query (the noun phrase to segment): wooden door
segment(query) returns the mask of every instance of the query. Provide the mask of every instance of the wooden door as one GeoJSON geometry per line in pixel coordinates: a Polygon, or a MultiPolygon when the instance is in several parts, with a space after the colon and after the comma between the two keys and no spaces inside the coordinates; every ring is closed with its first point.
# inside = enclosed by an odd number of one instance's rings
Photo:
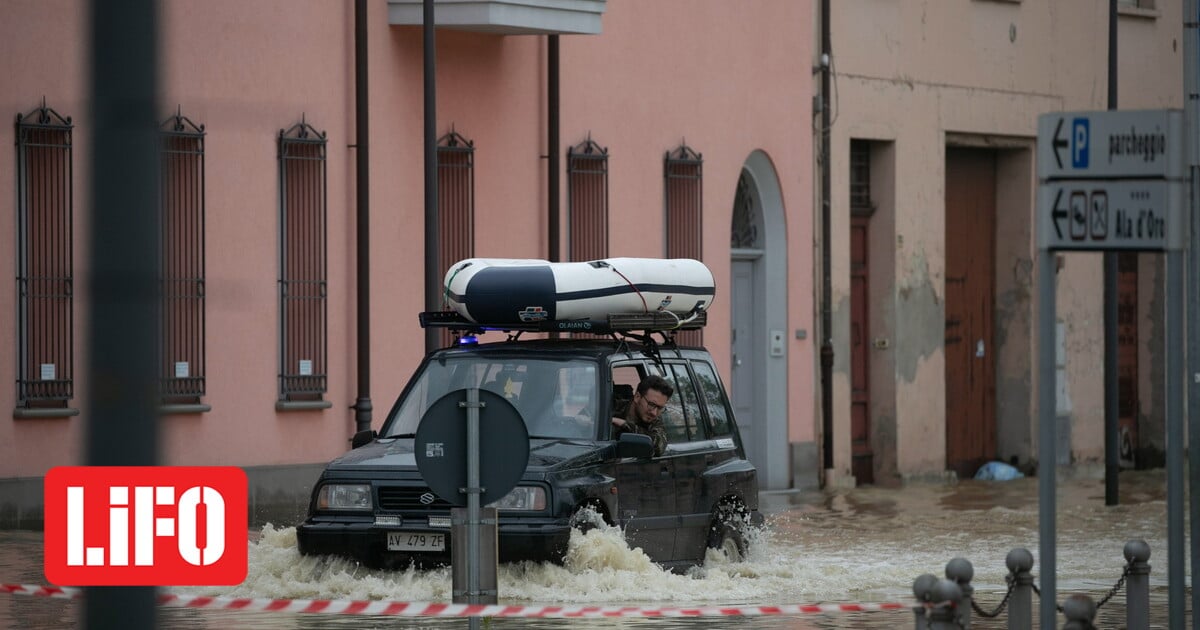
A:
{"type": "Polygon", "coordinates": [[[1138,329],[1137,322],[1138,300],[1138,254],[1134,252],[1122,252],[1117,254],[1118,260],[1118,350],[1118,416],[1119,442],[1119,462],[1121,467],[1132,468],[1136,466],[1136,456],[1138,445],[1138,359],[1138,329]]]}
{"type": "Polygon", "coordinates": [[[948,148],[946,154],[945,233],[946,262],[945,337],[945,404],[946,466],[962,477],[972,477],[979,466],[996,457],[994,349],[993,334],[995,204],[995,154],[988,150],[948,148]]]}
{"type": "Polygon", "coordinates": [[[873,454],[871,446],[871,431],[869,393],[869,362],[870,358],[868,292],[868,263],[867,240],[869,219],[864,216],[856,216],[851,219],[850,248],[851,280],[851,324],[850,331],[851,357],[851,423],[852,473],[859,484],[873,483],[873,454]]]}

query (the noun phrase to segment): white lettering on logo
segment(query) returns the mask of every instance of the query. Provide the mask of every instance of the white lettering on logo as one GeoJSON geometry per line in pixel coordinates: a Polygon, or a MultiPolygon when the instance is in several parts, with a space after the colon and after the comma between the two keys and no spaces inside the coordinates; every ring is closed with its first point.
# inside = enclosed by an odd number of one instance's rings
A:
{"type": "MultiPolygon", "coordinates": [[[[133,491],[133,521],[134,565],[139,566],[154,566],[154,544],[156,538],[176,538],[179,556],[194,566],[206,566],[214,564],[224,555],[225,547],[224,525],[225,505],[223,494],[208,486],[194,486],[182,492],[176,505],[174,487],[134,486],[133,491]],[[177,505],[176,517],[154,517],[154,507],[177,505]],[[199,526],[201,517],[205,523],[202,531],[199,526]]],[[[107,547],[85,547],[84,488],[80,486],[67,486],[67,566],[129,566],[130,488],[125,486],[109,487],[109,539],[107,547]]]]}

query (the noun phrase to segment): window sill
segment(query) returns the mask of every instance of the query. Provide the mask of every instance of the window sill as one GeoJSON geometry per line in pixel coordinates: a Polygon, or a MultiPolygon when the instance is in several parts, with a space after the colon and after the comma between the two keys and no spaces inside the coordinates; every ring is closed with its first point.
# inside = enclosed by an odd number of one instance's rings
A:
{"type": "MultiPolygon", "coordinates": [[[[606,9],[606,0],[457,0],[436,3],[435,20],[438,27],[503,35],[583,34],[598,34],[602,32],[601,17],[606,9]]],[[[419,26],[423,24],[423,3],[419,0],[388,0],[388,24],[393,25],[412,25],[419,26]]]]}
{"type": "Polygon", "coordinates": [[[65,418],[80,415],[80,410],[73,408],[38,408],[34,409],[26,408],[16,408],[13,412],[13,418],[65,418]]]}
{"type": "Polygon", "coordinates": [[[211,405],[196,403],[189,403],[185,404],[168,404],[160,405],[159,410],[160,414],[166,415],[181,414],[197,414],[206,413],[211,411],[211,405]]]}
{"type": "Polygon", "coordinates": [[[1129,6],[1118,6],[1118,15],[1122,17],[1128,17],[1138,19],[1158,19],[1160,16],[1160,11],[1156,8],[1145,8],[1129,6]]]}
{"type": "Polygon", "coordinates": [[[328,401],[276,401],[275,408],[278,411],[291,411],[327,409],[332,407],[332,403],[328,401]]]}

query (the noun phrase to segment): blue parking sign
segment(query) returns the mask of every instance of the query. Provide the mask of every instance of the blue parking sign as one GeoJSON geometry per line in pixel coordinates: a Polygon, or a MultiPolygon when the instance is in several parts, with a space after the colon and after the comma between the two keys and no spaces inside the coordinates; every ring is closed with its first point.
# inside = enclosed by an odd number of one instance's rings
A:
{"type": "Polygon", "coordinates": [[[1072,124],[1071,147],[1072,164],[1073,168],[1082,169],[1088,168],[1089,164],[1089,118],[1078,117],[1073,119],[1072,124]]]}

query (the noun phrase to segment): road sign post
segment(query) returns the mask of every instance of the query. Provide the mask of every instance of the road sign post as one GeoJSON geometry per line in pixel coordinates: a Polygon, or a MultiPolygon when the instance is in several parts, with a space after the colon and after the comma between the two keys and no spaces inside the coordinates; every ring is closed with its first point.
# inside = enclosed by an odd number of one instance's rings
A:
{"type": "Polygon", "coordinates": [[[1184,585],[1183,562],[1182,386],[1182,252],[1190,241],[1189,222],[1184,210],[1184,132],[1182,111],[1174,110],[1052,112],[1039,117],[1037,149],[1038,193],[1036,227],[1039,302],[1037,309],[1039,397],[1039,550],[1042,569],[1041,626],[1045,629],[1056,628],[1055,493],[1056,397],[1055,378],[1055,251],[1157,251],[1166,253],[1167,278],[1164,316],[1166,327],[1166,391],[1168,494],[1168,541],[1170,605],[1173,619],[1177,608],[1182,619],[1184,585]]]}
{"type": "Polygon", "coordinates": [[[497,510],[483,506],[503,498],[518,482],[526,469],[529,455],[528,432],[520,413],[505,398],[491,391],[469,388],[449,392],[432,404],[422,417],[414,441],[414,456],[422,476],[433,492],[455,507],[452,511],[452,598],[455,603],[478,604],[494,604],[497,600],[497,510]],[[481,542],[483,535],[488,537],[488,543],[481,542]]]}

